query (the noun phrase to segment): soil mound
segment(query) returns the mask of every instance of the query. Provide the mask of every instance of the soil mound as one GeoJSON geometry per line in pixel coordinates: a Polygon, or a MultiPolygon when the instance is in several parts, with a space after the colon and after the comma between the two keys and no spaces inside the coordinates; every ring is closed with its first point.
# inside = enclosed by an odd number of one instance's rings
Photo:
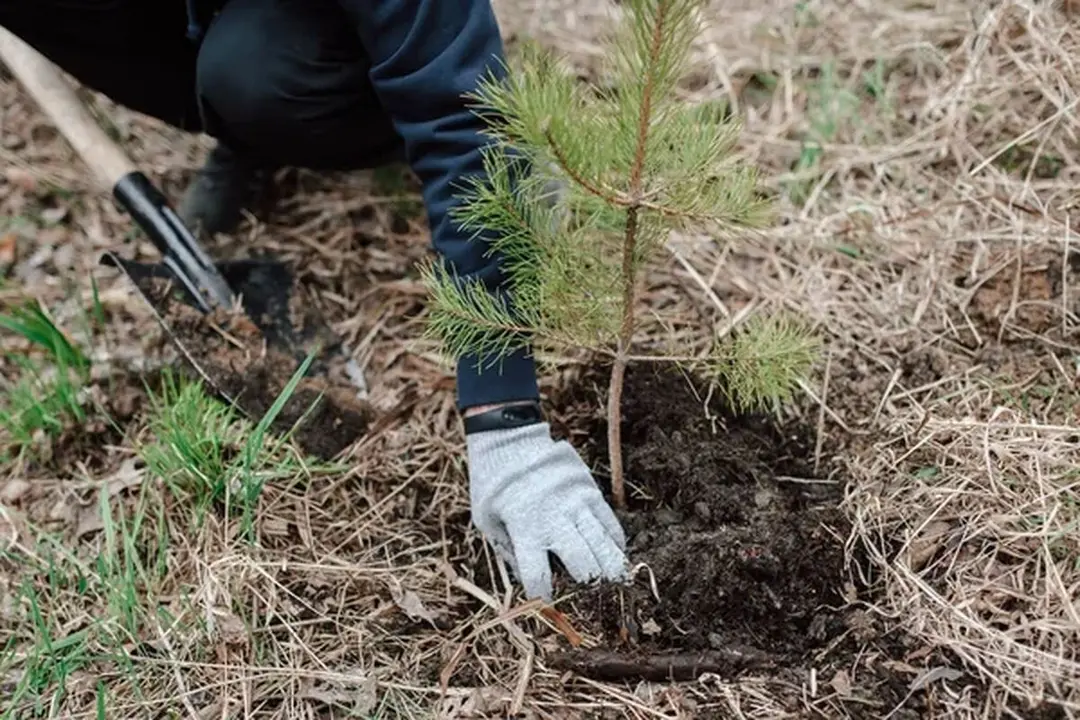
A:
{"type": "MultiPolygon", "coordinates": [[[[640,568],[631,587],[607,585],[581,587],[563,610],[573,620],[601,637],[606,650],[628,653],[642,662],[634,673],[633,663],[617,672],[598,667],[594,656],[585,672],[601,678],[616,675],[686,675],[752,666],[792,663],[849,630],[855,616],[843,610],[845,520],[837,507],[843,485],[813,478],[814,443],[810,431],[780,427],[766,417],[737,415],[708,393],[706,384],[676,371],[639,366],[628,373],[624,401],[623,434],[629,511],[619,514],[627,533],[630,562],[640,568]]],[[[589,429],[589,441],[577,444],[594,467],[607,468],[606,423],[597,419],[589,429]]],[[[599,398],[578,389],[570,401],[596,408],[599,398]]]]}
{"type": "MultiPolygon", "coordinates": [[[[218,310],[206,315],[184,302],[178,290],[170,281],[157,278],[139,278],[137,282],[144,296],[162,319],[187,362],[209,386],[209,390],[232,402],[256,423],[270,411],[298,368],[297,358],[268,344],[260,328],[244,313],[218,310]]],[[[303,378],[271,424],[271,429],[279,433],[291,432],[298,446],[308,453],[323,460],[331,459],[363,435],[374,420],[374,410],[369,404],[357,398],[353,387],[344,379],[346,370],[320,358],[325,373],[303,378]]],[[[301,308],[289,306],[293,324],[299,328],[309,321],[301,308]]]]}

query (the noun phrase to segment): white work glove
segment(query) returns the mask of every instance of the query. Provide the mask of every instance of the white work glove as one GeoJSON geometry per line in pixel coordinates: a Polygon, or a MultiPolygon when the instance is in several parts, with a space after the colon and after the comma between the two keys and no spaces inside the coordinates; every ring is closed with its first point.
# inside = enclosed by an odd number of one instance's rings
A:
{"type": "Polygon", "coordinates": [[[469,468],[472,520],[522,584],[527,597],[551,600],[553,579],[547,551],[554,553],[575,581],[584,582],[594,579],[620,580],[626,577],[625,534],[615,514],[605,500],[585,463],[566,441],[554,442],[546,421],[509,429],[493,429],[466,435],[469,468]]]}

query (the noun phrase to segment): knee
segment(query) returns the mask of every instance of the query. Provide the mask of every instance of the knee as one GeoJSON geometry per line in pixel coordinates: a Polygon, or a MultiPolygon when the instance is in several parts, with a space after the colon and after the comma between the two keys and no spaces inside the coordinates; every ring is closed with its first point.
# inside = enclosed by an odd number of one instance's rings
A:
{"type": "Polygon", "coordinates": [[[267,61],[272,56],[265,40],[254,33],[238,33],[226,38],[222,32],[209,32],[201,46],[196,65],[197,94],[211,116],[209,125],[222,124],[232,132],[259,137],[280,122],[282,113],[280,92],[272,74],[272,64],[267,61]]]}
{"type": "Polygon", "coordinates": [[[355,37],[343,33],[341,24],[331,22],[334,18],[314,12],[293,17],[272,11],[278,4],[252,0],[232,0],[206,32],[196,64],[198,92],[203,107],[207,132],[228,141],[265,163],[320,168],[366,166],[372,157],[399,144],[392,124],[382,111],[368,77],[369,66],[355,37]]]}

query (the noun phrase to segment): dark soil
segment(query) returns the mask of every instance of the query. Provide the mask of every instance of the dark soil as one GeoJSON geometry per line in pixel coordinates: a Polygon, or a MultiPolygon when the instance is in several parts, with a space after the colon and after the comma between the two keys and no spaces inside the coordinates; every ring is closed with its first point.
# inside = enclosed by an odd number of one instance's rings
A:
{"type": "MultiPolygon", "coordinates": [[[[628,537],[628,554],[632,566],[644,565],[631,585],[563,585],[562,591],[575,590],[573,597],[558,607],[578,630],[602,639],[599,649],[569,649],[548,659],[554,667],[605,680],[691,679],[706,671],[729,676],[748,670],[803,684],[811,667],[821,672],[825,683],[869,643],[895,657],[904,654],[897,641],[885,638],[868,615],[852,604],[862,592],[846,581],[844,543],[850,530],[838,506],[844,490],[842,479],[814,480],[830,473],[826,457],[814,474],[814,433],[803,427],[783,427],[766,417],[736,415],[724,406],[718,392],[707,401],[708,387],[677,372],[637,366],[628,372],[624,397],[623,442],[630,510],[619,514],[628,537]]],[[[573,439],[603,486],[607,480],[606,424],[598,411],[604,400],[594,388],[607,387],[603,374],[580,383],[553,404],[568,409],[565,427],[581,425],[570,417],[579,413],[589,416],[586,437],[573,439]]],[[[905,698],[904,681],[879,668],[862,676],[876,689],[858,693],[886,712],[905,698]]]]}
{"type": "MultiPolygon", "coordinates": [[[[842,605],[843,541],[848,529],[836,506],[842,490],[838,483],[813,482],[814,439],[802,430],[781,430],[762,417],[736,417],[710,402],[711,420],[704,410],[706,387],[692,388],[683,374],[636,367],[629,373],[624,398],[623,440],[631,509],[622,516],[632,563],[646,563],[655,575],[661,600],[656,600],[645,572],[635,587],[621,597],[605,588],[584,593],[574,606],[581,616],[595,618],[613,644],[625,644],[655,651],[721,649],[748,645],[777,654],[800,653],[824,639],[843,620],[828,608],[842,605]]],[[[605,422],[597,422],[587,447],[601,468],[607,466],[605,422]]]]}
{"type": "MultiPolygon", "coordinates": [[[[158,278],[143,278],[138,282],[146,297],[164,322],[187,362],[210,387],[211,391],[233,403],[256,423],[269,411],[287,386],[300,364],[296,355],[268,342],[262,330],[244,313],[219,311],[206,315],[182,300],[170,283],[158,278]]],[[[331,459],[354,442],[367,430],[374,418],[373,408],[356,397],[356,389],[345,378],[343,367],[338,367],[337,358],[323,356],[320,367],[322,372],[304,377],[269,427],[279,433],[291,432],[298,446],[311,455],[326,460],[331,459]]],[[[292,304],[286,309],[295,328],[302,328],[304,317],[300,308],[292,304]]]]}

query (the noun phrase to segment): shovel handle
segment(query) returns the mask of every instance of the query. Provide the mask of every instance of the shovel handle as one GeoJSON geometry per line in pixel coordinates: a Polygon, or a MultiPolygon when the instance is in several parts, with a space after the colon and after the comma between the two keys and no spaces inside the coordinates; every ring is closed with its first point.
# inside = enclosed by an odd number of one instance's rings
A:
{"type": "Polygon", "coordinates": [[[162,253],[167,266],[204,311],[233,304],[233,295],[225,280],[215,268],[212,261],[161,194],[98,125],[53,63],[8,30],[0,26],[0,58],[93,172],[104,193],[114,196],[132,215],[162,253]]]}
{"type": "Polygon", "coordinates": [[[135,171],[134,165],[93,119],[73,90],[65,81],[54,64],[22,40],[4,28],[0,26],[0,59],[55,125],[96,177],[105,192],[110,193],[122,178],[135,171]]]}

